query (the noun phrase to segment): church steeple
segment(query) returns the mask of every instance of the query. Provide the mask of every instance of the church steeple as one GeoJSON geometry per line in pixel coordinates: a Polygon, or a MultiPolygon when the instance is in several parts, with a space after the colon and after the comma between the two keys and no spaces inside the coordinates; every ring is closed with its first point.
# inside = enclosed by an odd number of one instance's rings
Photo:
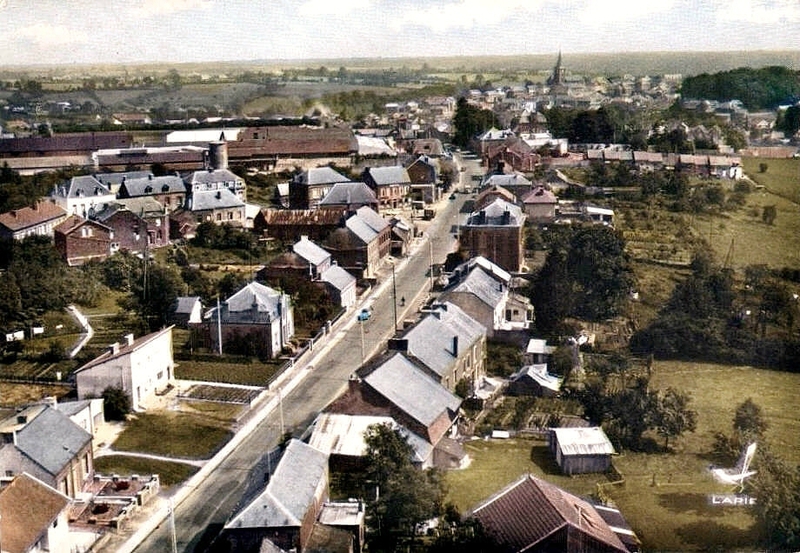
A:
{"type": "Polygon", "coordinates": [[[562,85],[564,82],[564,77],[565,71],[562,65],[562,54],[560,49],[559,51],[557,61],[555,66],[553,70],[553,73],[549,80],[548,84],[553,85],[562,85]]]}

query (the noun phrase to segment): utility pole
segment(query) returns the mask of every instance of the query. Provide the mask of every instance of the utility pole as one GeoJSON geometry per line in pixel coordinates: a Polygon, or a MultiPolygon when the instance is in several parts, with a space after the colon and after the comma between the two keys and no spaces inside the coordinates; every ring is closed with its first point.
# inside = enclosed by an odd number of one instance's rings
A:
{"type": "Polygon", "coordinates": [[[363,326],[363,321],[359,320],[360,335],[361,355],[361,367],[365,366],[364,365],[365,359],[364,333],[363,326]]]}
{"type": "Polygon", "coordinates": [[[393,297],[393,304],[394,326],[394,331],[397,332],[397,320],[398,322],[397,313],[397,303],[395,267],[394,263],[392,263],[392,275],[393,297]]]}
{"type": "Polygon", "coordinates": [[[174,510],[174,505],[173,500],[171,497],[169,500],[169,520],[171,536],[171,549],[172,553],[177,553],[177,543],[175,523],[174,510]]]}
{"type": "Polygon", "coordinates": [[[432,239],[429,233],[428,235],[429,247],[429,262],[430,284],[430,291],[433,291],[434,286],[433,267],[433,252],[432,239]]]}
{"type": "Polygon", "coordinates": [[[221,321],[221,312],[220,305],[219,296],[217,296],[217,307],[216,311],[217,323],[218,352],[221,357],[222,354],[222,344],[221,321]]]}

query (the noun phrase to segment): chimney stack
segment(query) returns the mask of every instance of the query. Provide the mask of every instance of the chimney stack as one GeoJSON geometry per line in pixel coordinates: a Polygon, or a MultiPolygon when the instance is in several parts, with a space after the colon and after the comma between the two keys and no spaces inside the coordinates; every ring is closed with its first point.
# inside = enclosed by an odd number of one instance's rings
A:
{"type": "Polygon", "coordinates": [[[134,342],[134,337],[133,333],[129,333],[124,336],[126,346],[132,346],[134,342]]]}
{"type": "Polygon", "coordinates": [[[452,353],[454,357],[458,357],[459,353],[458,346],[458,336],[454,334],[452,341],[452,353]]]}
{"type": "Polygon", "coordinates": [[[119,350],[119,343],[117,342],[112,343],[114,344],[109,345],[108,350],[111,355],[115,355],[118,354],[119,350]]]}

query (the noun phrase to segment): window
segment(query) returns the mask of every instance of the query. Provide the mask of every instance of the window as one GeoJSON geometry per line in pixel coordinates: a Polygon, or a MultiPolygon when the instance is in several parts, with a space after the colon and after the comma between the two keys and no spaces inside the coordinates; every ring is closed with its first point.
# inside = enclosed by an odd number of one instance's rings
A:
{"type": "Polygon", "coordinates": [[[6,470],[5,472],[5,476],[8,477],[13,477],[14,475],[14,471],[12,470],[6,470]]]}
{"type": "Polygon", "coordinates": [[[233,218],[233,212],[229,212],[228,215],[228,220],[232,220],[233,218]]]}
{"type": "Polygon", "coordinates": [[[222,219],[221,213],[217,213],[216,215],[216,219],[217,221],[221,221],[222,219]]]}

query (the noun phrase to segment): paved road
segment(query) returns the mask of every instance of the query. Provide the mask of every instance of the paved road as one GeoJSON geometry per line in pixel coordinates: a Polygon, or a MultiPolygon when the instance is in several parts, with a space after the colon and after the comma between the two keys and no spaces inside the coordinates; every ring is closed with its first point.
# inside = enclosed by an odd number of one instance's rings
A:
{"type": "MultiPolygon", "coordinates": [[[[281,418],[286,429],[292,430],[296,436],[302,433],[320,411],[343,391],[349,376],[361,363],[361,331],[353,315],[351,320],[336,333],[324,357],[315,359],[313,369],[305,372],[307,376],[281,399],[282,408],[270,413],[210,475],[189,492],[185,500],[174,509],[178,551],[201,553],[207,549],[246,492],[250,492],[264,480],[264,454],[276,446],[281,436],[281,418]]],[[[405,306],[397,306],[398,321],[401,325],[404,313],[415,309],[420,301],[424,301],[430,286],[429,266],[431,259],[440,264],[454,248],[454,226],[458,221],[458,213],[468,196],[459,193],[455,199],[440,205],[440,211],[410,257],[396,261],[394,282],[397,299],[406,298],[405,306]]],[[[373,308],[373,317],[363,325],[364,348],[366,357],[383,349],[394,324],[392,273],[388,270],[383,284],[368,300],[373,308]]],[[[135,549],[137,553],[158,553],[171,550],[169,524],[163,523],[135,549]]]]}

